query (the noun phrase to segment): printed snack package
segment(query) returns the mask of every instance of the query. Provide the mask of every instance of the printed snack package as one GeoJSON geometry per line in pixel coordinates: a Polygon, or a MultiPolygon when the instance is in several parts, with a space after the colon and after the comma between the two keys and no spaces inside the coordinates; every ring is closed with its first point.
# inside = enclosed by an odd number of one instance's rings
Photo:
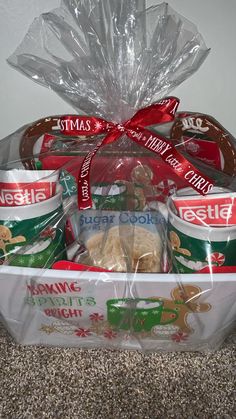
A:
{"type": "Polygon", "coordinates": [[[216,350],[232,329],[236,318],[235,247],[236,243],[234,207],[236,162],[235,158],[236,142],[233,136],[211,116],[199,113],[179,111],[181,101],[169,93],[198,69],[210,52],[195,25],[164,3],[150,6],[143,0],[62,0],[60,7],[35,18],[22,42],[8,60],[9,64],[34,81],[52,90],[74,108],[74,114],[47,116],[25,126],[0,142],[0,168],[0,313],[5,326],[19,343],[46,345],[170,351],[216,350]]]}

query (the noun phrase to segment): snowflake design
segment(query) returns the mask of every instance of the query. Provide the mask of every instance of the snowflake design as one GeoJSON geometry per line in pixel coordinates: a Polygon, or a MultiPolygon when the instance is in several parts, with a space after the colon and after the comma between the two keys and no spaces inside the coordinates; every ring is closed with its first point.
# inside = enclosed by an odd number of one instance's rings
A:
{"type": "Polygon", "coordinates": [[[110,312],[115,312],[116,311],[113,307],[112,309],[111,307],[110,312]]]}
{"type": "Polygon", "coordinates": [[[86,337],[91,336],[91,331],[88,329],[78,328],[80,329],[76,329],[75,331],[75,335],[79,337],[85,338],[86,337]]]}
{"type": "Polygon", "coordinates": [[[55,229],[49,226],[40,233],[40,238],[50,238],[54,239],[56,234],[56,233],[55,229]]]}
{"type": "Polygon", "coordinates": [[[95,322],[102,321],[104,320],[104,316],[98,313],[94,313],[89,316],[91,321],[95,322]]]}
{"type": "Polygon", "coordinates": [[[151,313],[155,314],[159,314],[159,311],[157,310],[153,310],[153,312],[151,313]]]}
{"type": "Polygon", "coordinates": [[[144,311],[143,312],[142,310],[141,315],[146,316],[148,315],[148,312],[144,311]]]}
{"type": "Polygon", "coordinates": [[[98,129],[98,130],[102,128],[102,123],[100,121],[96,121],[95,124],[95,128],[98,129]]]}
{"type": "Polygon", "coordinates": [[[35,261],[35,257],[32,255],[31,255],[28,260],[28,261],[30,265],[34,263],[35,261]]]}
{"type": "Polygon", "coordinates": [[[104,333],[104,337],[111,340],[116,338],[117,337],[117,333],[112,330],[113,329],[107,329],[109,330],[105,330],[104,333]]]}
{"type": "Polygon", "coordinates": [[[176,333],[171,336],[172,341],[177,342],[175,343],[180,343],[186,341],[188,338],[188,334],[185,333],[181,331],[180,331],[176,333]]]}

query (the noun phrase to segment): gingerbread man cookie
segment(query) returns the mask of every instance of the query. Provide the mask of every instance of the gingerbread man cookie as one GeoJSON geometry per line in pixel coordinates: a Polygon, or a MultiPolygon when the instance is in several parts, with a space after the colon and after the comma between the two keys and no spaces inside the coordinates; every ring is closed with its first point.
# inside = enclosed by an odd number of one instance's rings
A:
{"type": "Polygon", "coordinates": [[[151,297],[154,299],[158,299],[163,301],[163,309],[173,310],[177,313],[177,317],[174,323],[174,325],[179,327],[182,332],[189,334],[193,332],[187,321],[187,318],[190,313],[200,313],[207,312],[211,309],[211,305],[208,303],[197,302],[201,295],[203,291],[198,286],[192,285],[182,285],[181,287],[177,287],[171,291],[171,295],[172,299],[170,299],[159,297],[151,297]]]}
{"type": "Polygon", "coordinates": [[[177,233],[173,231],[171,231],[170,234],[170,238],[171,246],[173,250],[186,256],[191,256],[191,252],[187,249],[179,247],[181,246],[181,244],[180,239],[177,233]]]}
{"type": "Polygon", "coordinates": [[[6,245],[11,244],[21,243],[26,241],[26,239],[24,236],[20,236],[12,237],[12,233],[10,229],[8,227],[1,225],[0,226],[0,248],[4,253],[5,256],[6,254],[6,245]]]}

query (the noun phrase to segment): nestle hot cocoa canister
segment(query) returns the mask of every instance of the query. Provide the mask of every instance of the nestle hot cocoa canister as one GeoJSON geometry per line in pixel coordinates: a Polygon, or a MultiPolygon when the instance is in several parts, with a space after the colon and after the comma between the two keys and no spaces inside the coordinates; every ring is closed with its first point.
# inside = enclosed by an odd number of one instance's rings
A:
{"type": "Polygon", "coordinates": [[[220,188],[213,188],[211,194],[205,197],[201,197],[189,188],[184,188],[168,200],[168,235],[170,247],[170,252],[172,255],[172,269],[174,272],[187,273],[195,273],[200,271],[206,267],[211,267],[236,266],[236,260],[235,252],[236,244],[236,221],[235,200],[236,194],[220,188]]]}
{"type": "Polygon", "coordinates": [[[219,227],[236,225],[236,193],[224,188],[214,187],[208,195],[203,197],[190,188],[185,188],[178,191],[172,197],[172,201],[179,217],[184,220],[193,224],[205,226],[214,226],[219,227]]]}

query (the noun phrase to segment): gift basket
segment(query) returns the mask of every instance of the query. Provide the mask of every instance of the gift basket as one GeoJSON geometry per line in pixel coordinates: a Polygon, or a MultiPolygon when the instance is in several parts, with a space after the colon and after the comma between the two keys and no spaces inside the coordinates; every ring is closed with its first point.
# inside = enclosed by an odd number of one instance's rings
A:
{"type": "Polygon", "coordinates": [[[0,307],[1,319],[16,341],[25,344],[152,350],[200,350],[217,349],[233,327],[236,316],[236,231],[235,200],[236,142],[232,135],[211,116],[198,113],[178,111],[180,101],[169,93],[198,69],[210,51],[195,26],[164,3],[148,7],[145,0],[63,0],[60,7],[35,19],[23,41],[8,60],[11,65],[36,82],[53,90],[76,110],[74,114],[49,116],[24,127],[0,142],[0,307]]]}

